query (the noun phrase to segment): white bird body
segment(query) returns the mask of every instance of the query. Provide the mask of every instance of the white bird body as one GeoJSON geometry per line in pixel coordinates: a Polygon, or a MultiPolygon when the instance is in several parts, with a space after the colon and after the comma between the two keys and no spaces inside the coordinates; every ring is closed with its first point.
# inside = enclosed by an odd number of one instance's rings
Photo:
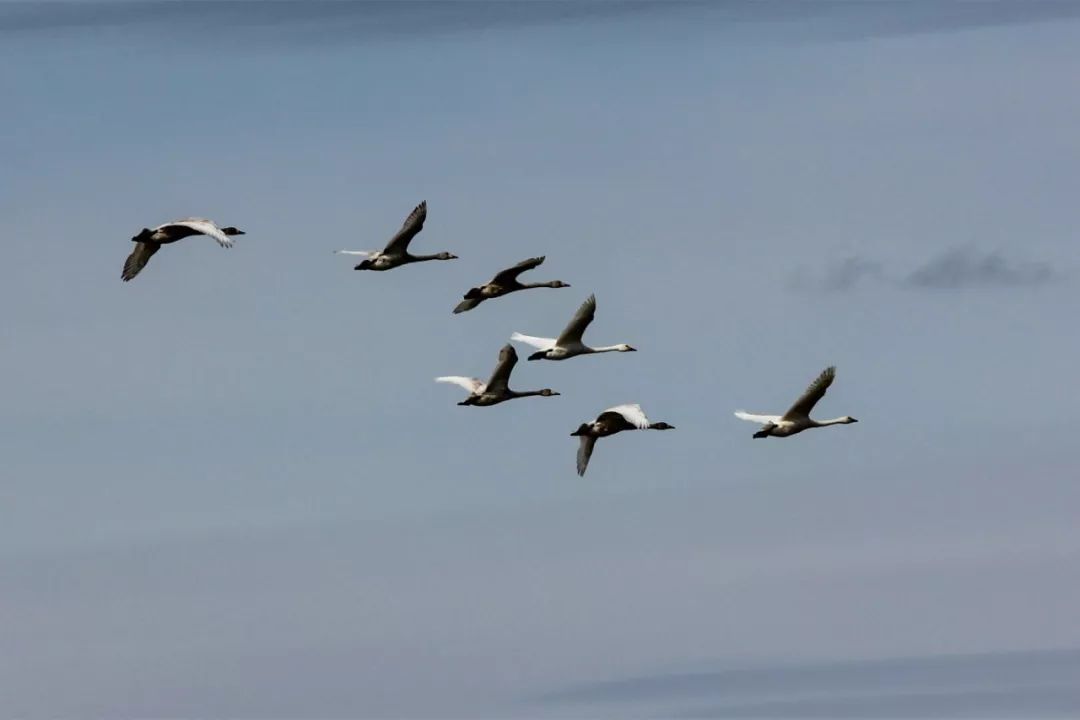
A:
{"type": "Polygon", "coordinates": [[[128,281],[135,277],[146,265],[151,257],[164,245],[173,243],[181,239],[197,235],[205,235],[212,238],[223,248],[232,248],[234,243],[232,236],[246,234],[234,227],[220,227],[211,220],[193,217],[166,223],[153,228],[145,228],[131,240],[137,245],[125,262],[121,280],[128,281]]]}
{"type": "Polygon", "coordinates": [[[391,239],[382,251],[353,250],[337,250],[338,254],[361,256],[365,259],[353,268],[356,270],[386,271],[407,264],[432,260],[445,260],[456,259],[457,256],[447,252],[442,252],[430,255],[414,255],[408,252],[409,243],[423,228],[427,211],[426,200],[416,206],[404,222],[401,228],[391,239]]]}
{"type": "Polygon", "coordinates": [[[584,302],[558,338],[546,338],[530,336],[515,332],[511,336],[511,340],[536,347],[539,351],[528,356],[529,360],[545,359],[550,360],[563,360],[582,355],[609,352],[635,352],[635,348],[625,344],[606,346],[590,347],[583,342],[583,334],[595,315],[596,303],[595,294],[591,296],[584,302]]]}
{"type": "Polygon", "coordinates": [[[636,404],[624,404],[607,409],[601,413],[591,422],[581,424],[577,430],[570,435],[580,437],[579,449],[577,455],[577,471],[580,477],[584,475],[597,439],[608,436],[627,430],[667,430],[676,428],[665,422],[651,423],[640,406],[636,404]]]}
{"type": "Polygon", "coordinates": [[[434,379],[439,382],[456,384],[465,389],[471,394],[458,405],[490,406],[516,398],[536,396],[549,397],[561,394],[548,388],[534,391],[515,391],[510,389],[508,385],[511,373],[518,360],[516,352],[511,344],[507,344],[500,350],[499,359],[490,379],[486,383],[477,378],[461,376],[442,376],[434,379]]]}
{"type": "Polygon", "coordinates": [[[749,413],[741,410],[735,411],[735,417],[760,424],[764,427],[753,435],[754,438],[775,437],[788,437],[808,429],[841,424],[849,424],[858,422],[855,418],[847,416],[826,420],[814,420],[808,415],[835,379],[835,367],[830,366],[823,371],[810,385],[801,397],[782,415],[766,415],[749,413]]]}

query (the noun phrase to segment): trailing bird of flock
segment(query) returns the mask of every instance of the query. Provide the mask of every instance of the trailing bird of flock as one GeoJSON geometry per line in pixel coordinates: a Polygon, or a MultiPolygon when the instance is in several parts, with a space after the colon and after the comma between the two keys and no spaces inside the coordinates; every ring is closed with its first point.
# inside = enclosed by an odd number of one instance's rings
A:
{"type": "MultiPolygon", "coordinates": [[[[246,234],[233,226],[220,227],[215,222],[202,218],[187,218],[144,229],[132,238],[135,248],[126,259],[121,277],[125,283],[137,276],[160,247],[188,237],[203,235],[212,238],[223,248],[234,247],[233,237],[246,234]]],[[[835,368],[829,366],[813,381],[803,394],[783,415],[762,415],[736,410],[735,417],[762,425],[753,435],[755,439],[788,437],[810,429],[858,422],[854,417],[844,416],[827,420],[813,420],[809,414],[835,380],[835,368]]],[[[595,295],[590,295],[556,338],[535,337],[514,332],[509,339],[537,349],[527,359],[560,361],[583,355],[613,352],[636,352],[635,348],[626,343],[592,347],[583,342],[584,333],[594,320],[597,304],[595,295]]],[[[470,394],[457,405],[486,407],[525,397],[553,397],[561,394],[551,389],[516,391],[509,388],[510,376],[519,359],[513,345],[508,343],[500,349],[497,364],[487,382],[469,376],[439,376],[435,382],[457,384],[470,394]]],[[[570,435],[580,439],[575,465],[579,476],[584,475],[598,439],[631,430],[673,430],[674,426],[666,422],[650,422],[639,404],[622,404],[604,410],[594,420],[580,424],[570,435]]],[[[422,230],[427,216],[427,202],[423,201],[413,209],[400,228],[381,251],[339,250],[335,253],[364,257],[354,270],[386,271],[417,262],[457,259],[457,255],[444,251],[428,255],[415,255],[409,252],[409,245],[422,230]]],[[[522,284],[518,279],[521,274],[543,265],[545,255],[527,259],[510,268],[500,271],[488,282],[468,290],[452,312],[458,314],[472,310],[482,303],[518,291],[539,288],[570,288],[561,280],[522,284]]]]}

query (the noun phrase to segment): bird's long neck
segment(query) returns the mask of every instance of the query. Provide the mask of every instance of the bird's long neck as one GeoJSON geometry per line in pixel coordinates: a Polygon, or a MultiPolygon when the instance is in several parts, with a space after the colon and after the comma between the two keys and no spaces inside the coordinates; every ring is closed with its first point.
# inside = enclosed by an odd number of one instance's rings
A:
{"type": "Polygon", "coordinates": [[[815,427],[819,427],[842,424],[848,424],[848,417],[838,417],[840,418],[828,419],[829,420],[812,421],[815,427]]]}
{"type": "Polygon", "coordinates": [[[540,396],[544,394],[544,391],[540,390],[530,391],[515,391],[511,390],[506,393],[511,397],[518,398],[536,396],[540,396]]]}
{"type": "Polygon", "coordinates": [[[610,346],[602,346],[590,348],[592,353],[615,352],[623,351],[623,347],[620,345],[614,345],[610,346]]]}
{"type": "Polygon", "coordinates": [[[408,262],[421,262],[426,261],[448,259],[443,257],[440,253],[425,255],[408,255],[408,262]]]}
{"type": "Polygon", "coordinates": [[[556,288],[560,286],[555,283],[558,281],[547,281],[549,282],[525,283],[521,284],[520,289],[549,288],[556,288]]]}

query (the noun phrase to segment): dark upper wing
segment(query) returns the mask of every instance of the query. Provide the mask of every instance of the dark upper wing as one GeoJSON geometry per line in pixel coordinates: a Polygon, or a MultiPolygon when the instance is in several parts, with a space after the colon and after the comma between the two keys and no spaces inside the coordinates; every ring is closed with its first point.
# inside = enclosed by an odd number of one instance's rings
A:
{"type": "Polygon", "coordinates": [[[590,295],[588,299],[583,303],[569,323],[556,340],[556,344],[560,345],[564,345],[568,343],[577,343],[581,342],[584,331],[594,318],[596,307],[596,302],[595,295],[590,295]]]}
{"type": "Polygon", "coordinates": [[[508,388],[508,384],[511,373],[518,360],[516,352],[512,345],[508,343],[501,348],[498,363],[493,373],[486,386],[486,390],[490,392],[499,393],[504,391],[508,388]]]}
{"type": "Polygon", "coordinates": [[[122,273],[122,280],[126,282],[132,279],[144,268],[151,256],[159,250],[161,246],[157,243],[145,242],[138,242],[132,252],[128,257],[125,262],[122,273]]]}
{"type": "Polygon", "coordinates": [[[472,309],[479,305],[483,300],[483,298],[468,298],[461,301],[453,310],[453,314],[458,314],[472,309]]]}
{"type": "Polygon", "coordinates": [[[384,250],[384,254],[402,254],[406,252],[410,241],[422,230],[427,212],[426,201],[423,201],[413,209],[396,235],[389,241],[384,250]]]}
{"type": "Polygon", "coordinates": [[[577,455],[577,472],[580,477],[584,475],[596,442],[596,437],[582,435],[580,438],[580,443],[577,455]]]}
{"type": "Polygon", "coordinates": [[[833,381],[835,376],[835,367],[831,366],[823,371],[810,385],[804,393],[787,411],[781,418],[785,420],[796,418],[808,417],[810,412],[818,401],[823,397],[826,391],[833,381]]]}
{"type": "Polygon", "coordinates": [[[535,268],[542,264],[545,260],[545,256],[541,256],[527,259],[510,268],[504,270],[495,275],[490,284],[504,286],[513,284],[521,273],[535,268]]]}

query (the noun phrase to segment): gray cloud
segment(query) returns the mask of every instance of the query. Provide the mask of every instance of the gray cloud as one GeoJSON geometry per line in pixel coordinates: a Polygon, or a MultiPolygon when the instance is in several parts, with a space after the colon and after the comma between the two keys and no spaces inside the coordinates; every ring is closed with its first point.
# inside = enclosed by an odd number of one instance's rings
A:
{"type": "Polygon", "coordinates": [[[120,2],[105,0],[90,0],[83,2],[12,3],[0,4],[0,33],[36,33],[63,30],[79,32],[128,27],[154,28],[162,26],[213,34],[243,31],[297,39],[331,39],[335,38],[372,39],[398,36],[404,37],[462,30],[576,21],[622,15],[663,6],[687,5],[681,2],[669,3],[650,1],[571,2],[567,0],[553,0],[542,2],[494,2],[487,0],[468,2],[352,2],[344,0],[226,0],[187,3],[156,0],[148,2],[120,2]]]}
{"type": "Polygon", "coordinates": [[[795,663],[704,672],[644,676],[576,686],[540,697],[541,704],[584,705],[634,704],[668,708],[662,714],[672,715],[671,705],[722,698],[722,704],[705,705],[691,711],[673,711],[685,717],[907,717],[912,718],[999,717],[1029,715],[1044,717],[1074,716],[1080,709],[1080,649],[1050,649],[1046,650],[890,658],[864,661],[795,663]]]}
{"type": "Polygon", "coordinates": [[[788,284],[789,288],[798,292],[831,293],[851,292],[873,280],[878,285],[892,285],[909,288],[924,289],[1013,288],[1040,286],[1056,281],[1061,276],[1049,262],[1015,260],[994,251],[984,251],[969,247],[950,248],[908,272],[893,274],[881,263],[858,256],[847,257],[827,265],[816,271],[801,268],[793,273],[788,284]]]}
{"type": "Polygon", "coordinates": [[[1080,711],[1080,690],[1067,685],[967,691],[817,698],[701,708],[677,713],[678,718],[816,718],[864,720],[890,719],[901,720],[940,720],[966,718],[975,719],[1031,717],[1046,718],[1075,718],[1080,711]]]}
{"type": "Polygon", "coordinates": [[[853,3],[849,2],[743,2],[705,3],[692,0],[545,0],[541,2],[504,2],[495,0],[394,2],[386,0],[355,2],[348,0],[216,0],[212,2],[175,2],[168,0],[62,0],[55,2],[20,1],[0,3],[0,33],[83,32],[113,28],[169,26],[174,29],[198,29],[200,37],[243,32],[285,40],[383,39],[470,30],[602,19],[650,10],[695,7],[718,25],[776,27],[797,22],[835,38],[858,38],[955,31],[973,28],[1029,23],[1078,16],[1080,5],[1064,2],[1004,2],[982,3],[898,2],[853,3]]]}
{"type": "Polygon", "coordinates": [[[906,276],[903,281],[904,285],[917,288],[950,289],[978,287],[1019,287],[1043,285],[1054,280],[1057,274],[1048,263],[1010,260],[995,252],[984,252],[971,248],[955,248],[935,257],[906,276]]]}
{"type": "Polygon", "coordinates": [[[819,274],[802,268],[792,276],[789,284],[792,289],[809,292],[847,292],[855,289],[865,280],[884,277],[883,269],[880,263],[857,256],[850,256],[826,267],[819,274]]]}

